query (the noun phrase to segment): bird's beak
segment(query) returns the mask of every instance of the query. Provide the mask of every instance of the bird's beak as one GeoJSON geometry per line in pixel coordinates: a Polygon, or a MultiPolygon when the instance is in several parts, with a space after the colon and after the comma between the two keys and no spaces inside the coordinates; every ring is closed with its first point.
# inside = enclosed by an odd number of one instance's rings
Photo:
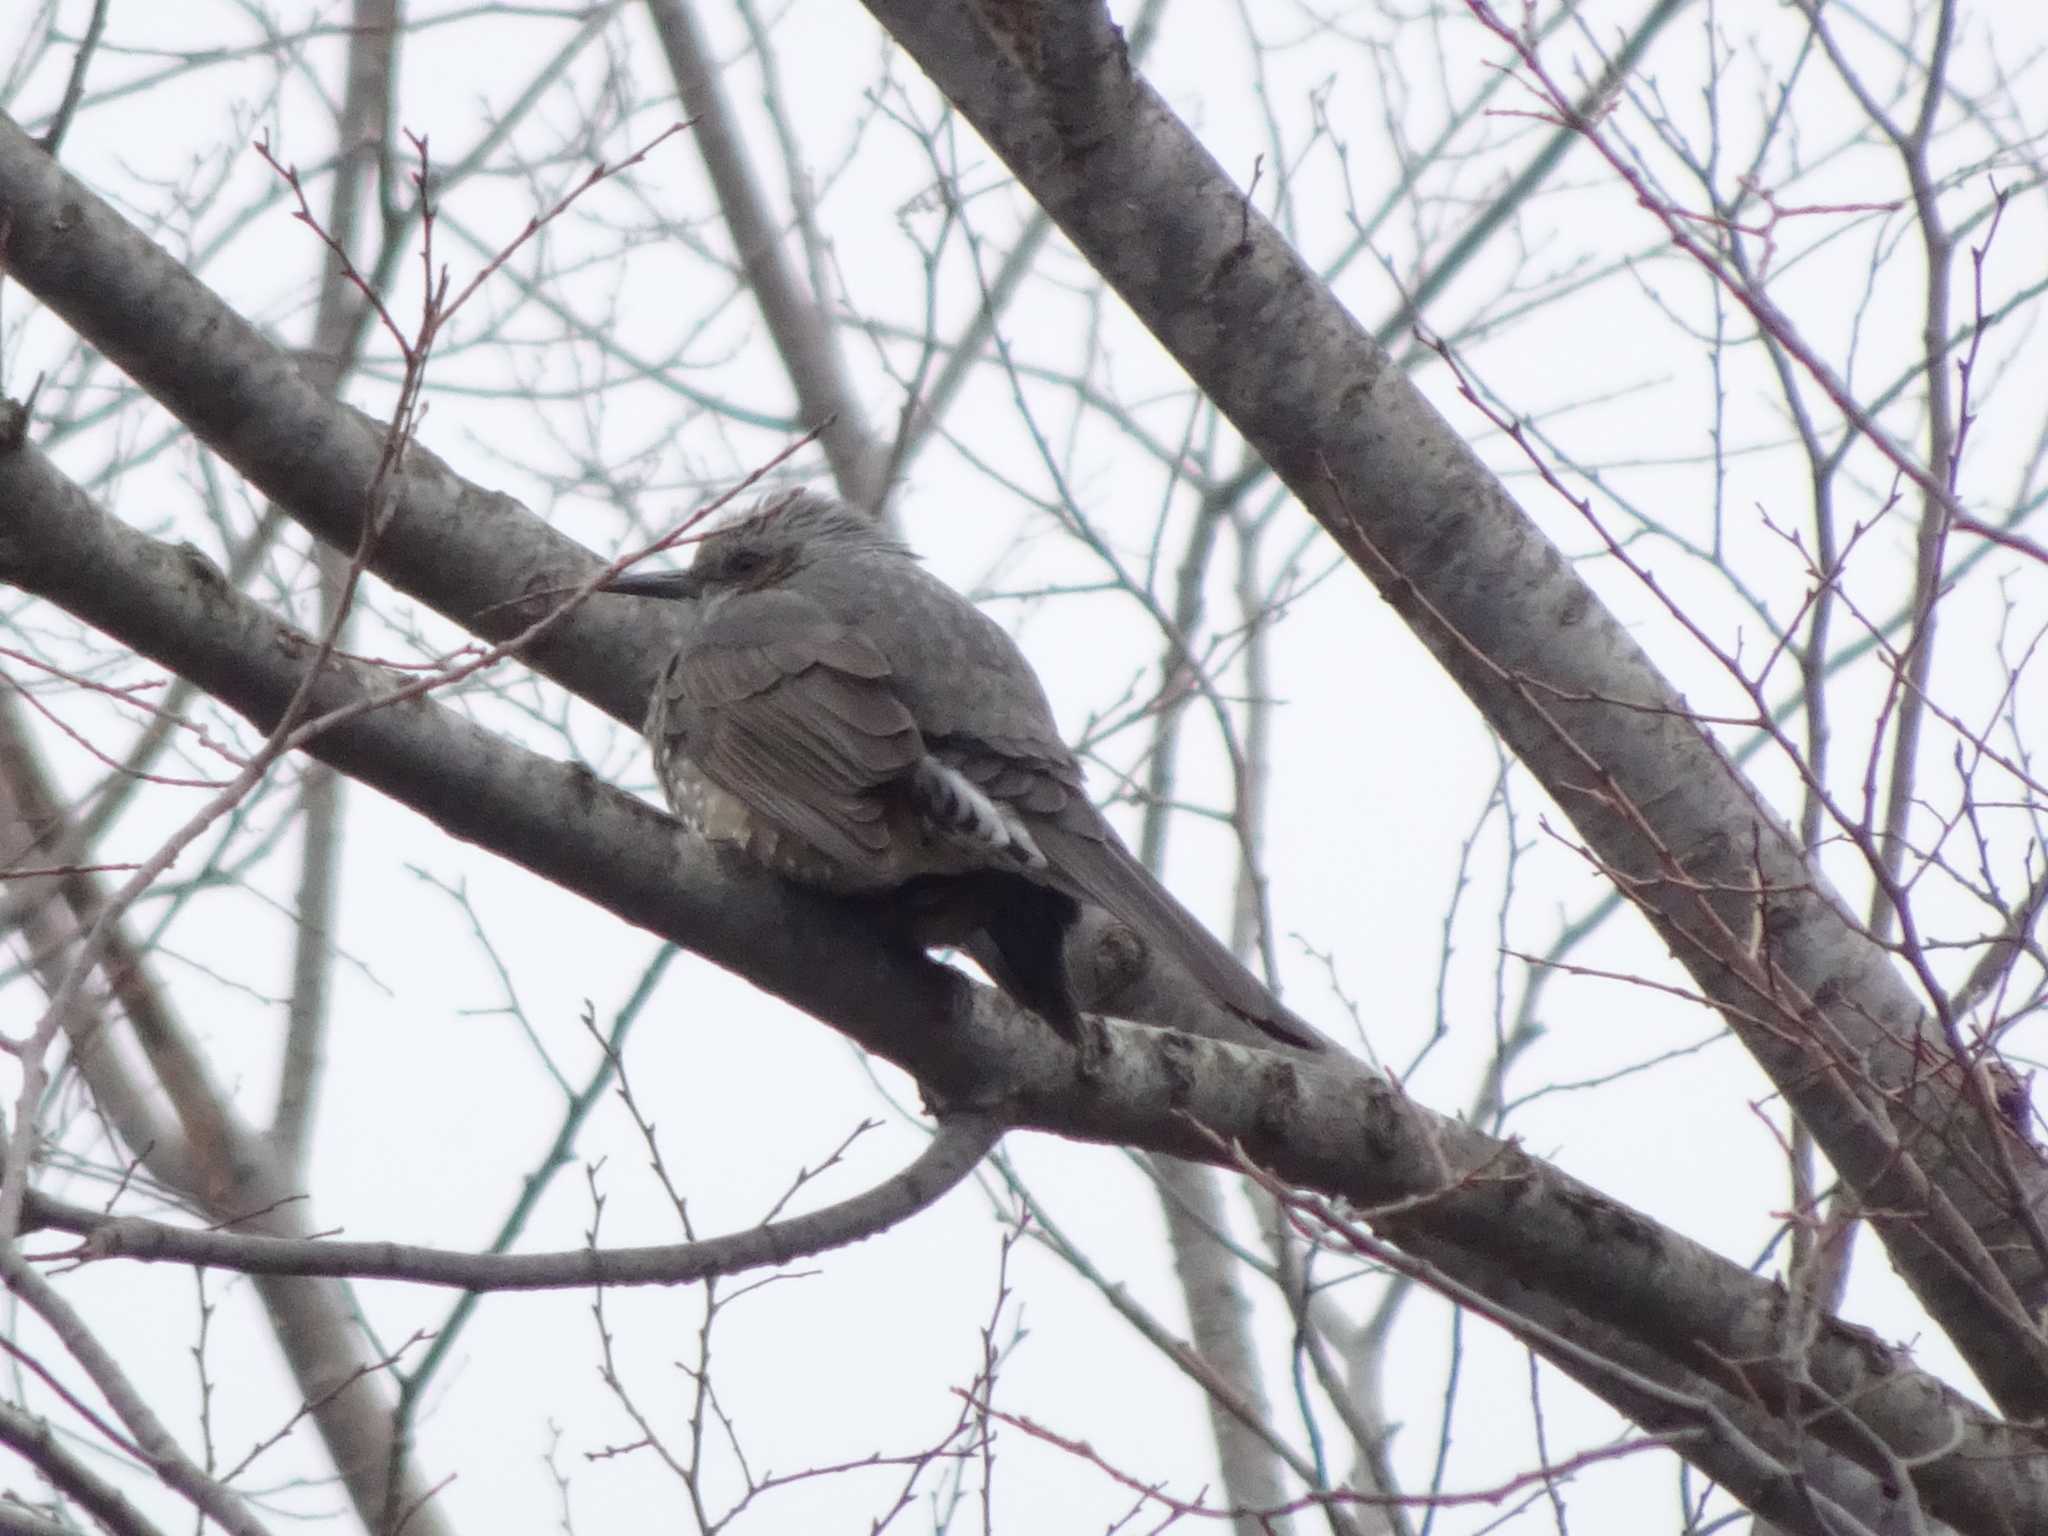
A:
{"type": "Polygon", "coordinates": [[[679,571],[637,572],[623,574],[600,585],[596,590],[614,594],[667,599],[693,599],[701,595],[703,584],[700,576],[694,570],[687,569],[679,571]]]}

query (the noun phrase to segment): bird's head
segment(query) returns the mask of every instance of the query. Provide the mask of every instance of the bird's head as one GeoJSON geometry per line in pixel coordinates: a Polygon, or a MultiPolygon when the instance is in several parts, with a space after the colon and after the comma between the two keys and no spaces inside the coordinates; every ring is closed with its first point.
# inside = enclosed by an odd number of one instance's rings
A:
{"type": "Polygon", "coordinates": [[[702,539],[691,566],[683,571],[629,573],[604,584],[598,590],[628,595],[693,600],[725,593],[756,591],[779,585],[804,566],[817,561],[875,553],[909,554],[864,514],[833,499],[806,493],[774,498],[702,539]]]}

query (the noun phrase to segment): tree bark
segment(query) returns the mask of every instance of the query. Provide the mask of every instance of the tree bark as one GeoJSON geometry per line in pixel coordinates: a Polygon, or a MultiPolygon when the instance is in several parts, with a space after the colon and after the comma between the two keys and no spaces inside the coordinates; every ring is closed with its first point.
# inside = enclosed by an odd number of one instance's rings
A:
{"type": "MultiPolygon", "coordinates": [[[[1549,1330],[1533,1342],[1629,1412],[1649,1379],[1688,1405],[1701,1398],[1740,1436],[1682,1440],[1674,1447],[1734,1486],[1761,1486],[1757,1448],[1798,1430],[1803,1454],[1885,1478],[1910,1465],[1920,1500],[1959,1530],[1991,1536],[2048,1526],[2048,1460],[2035,1455],[2031,1434],[1993,1419],[1863,1331],[1824,1317],[1796,1329],[1783,1290],[1521,1152],[1425,1110],[1343,1057],[1303,1061],[1156,1030],[1112,1025],[1113,1050],[1089,1069],[1038,1021],[937,963],[896,947],[861,908],[789,886],[742,859],[715,855],[645,803],[503,740],[426,697],[405,697],[382,670],[333,656],[309,695],[312,713],[377,702],[311,741],[310,749],[343,772],[419,810],[450,835],[477,843],[737,972],[910,1071],[943,1103],[998,1106],[1007,1124],[1227,1165],[1236,1149],[1286,1182],[1378,1211],[1382,1229],[1463,1285],[1549,1330]],[[1628,1380],[1588,1363],[1595,1356],[1628,1361],[1628,1380]],[[1726,1444],[1739,1465],[1717,1464],[1726,1444]]],[[[267,727],[297,694],[316,650],[191,553],[148,538],[107,517],[25,443],[0,456],[0,578],[59,604],[267,727]]],[[[618,669],[659,655],[660,636],[642,633],[618,642],[618,669]]]]}
{"type": "Polygon", "coordinates": [[[1798,844],[1573,567],[1130,66],[1119,34],[1100,5],[868,0],[868,6],[991,145],[1066,234],[1402,616],[1571,819],[1599,863],[1638,906],[1852,1184],[1901,1273],[2003,1408],[2030,1419],[2048,1414],[2048,1344],[2031,1319],[2048,1292],[2048,1257],[2039,1244],[2048,1170],[2032,1146],[1993,1116],[1937,1021],[1803,855],[1798,844]]]}

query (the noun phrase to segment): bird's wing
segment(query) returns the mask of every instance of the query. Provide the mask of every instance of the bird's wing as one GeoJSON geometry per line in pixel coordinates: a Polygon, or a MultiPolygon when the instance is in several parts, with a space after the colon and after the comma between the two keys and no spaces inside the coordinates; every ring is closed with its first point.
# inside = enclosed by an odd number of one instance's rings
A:
{"type": "MultiPolygon", "coordinates": [[[[985,794],[1033,820],[1064,815],[1075,803],[1087,807],[1080,766],[1058,737],[1028,740],[932,735],[927,737],[931,752],[985,794]]],[[[1096,820],[1091,808],[1087,808],[1086,821],[1096,820]]]]}
{"type": "Polygon", "coordinates": [[[893,686],[889,663],[875,647],[795,592],[770,591],[738,595],[709,614],[679,653],[665,680],[672,715],[681,724],[688,753],[703,774],[759,814],[828,856],[856,869],[876,863],[891,841],[885,801],[872,791],[901,777],[926,754],[916,723],[893,686]]]}

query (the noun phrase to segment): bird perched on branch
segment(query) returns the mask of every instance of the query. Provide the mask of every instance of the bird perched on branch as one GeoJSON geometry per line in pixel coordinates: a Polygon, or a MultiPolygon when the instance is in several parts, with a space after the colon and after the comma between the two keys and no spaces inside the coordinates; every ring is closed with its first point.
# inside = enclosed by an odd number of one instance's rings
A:
{"type": "Polygon", "coordinates": [[[1136,936],[1150,961],[1177,966],[1221,1006],[1269,1038],[1300,1049],[1323,1049],[1322,1039],[1281,1004],[1141,866],[1084,794],[1080,765],[1060,736],[1040,683],[1009,635],[857,510],[823,496],[800,494],[771,500],[704,539],[687,571],[622,575],[601,590],[677,601],[678,644],[653,692],[646,727],[660,780],[678,817],[711,840],[735,845],[784,878],[842,895],[895,895],[918,943],[966,946],[1006,991],[1074,1042],[1080,1014],[1063,946],[1085,903],[1102,909],[1136,936]]]}

